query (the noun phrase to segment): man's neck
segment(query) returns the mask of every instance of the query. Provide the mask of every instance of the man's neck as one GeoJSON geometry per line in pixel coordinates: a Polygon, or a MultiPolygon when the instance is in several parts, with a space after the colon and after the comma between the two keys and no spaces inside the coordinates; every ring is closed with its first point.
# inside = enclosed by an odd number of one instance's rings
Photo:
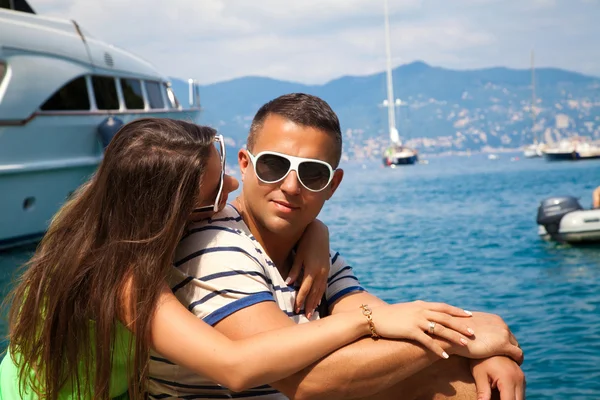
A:
{"type": "Polygon", "coordinates": [[[294,247],[302,235],[300,234],[288,237],[272,233],[259,224],[247,210],[244,203],[243,197],[241,195],[232,202],[241,215],[245,223],[254,237],[258,241],[284,278],[287,276],[292,264],[291,254],[294,247]]]}

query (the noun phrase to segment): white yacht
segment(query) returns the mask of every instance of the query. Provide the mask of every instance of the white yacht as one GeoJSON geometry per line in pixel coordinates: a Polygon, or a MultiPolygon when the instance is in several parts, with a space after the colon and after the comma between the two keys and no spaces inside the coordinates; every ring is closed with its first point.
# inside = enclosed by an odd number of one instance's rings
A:
{"type": "Polygon", "coordinates": [[[549,147],[544,150],[544,157],[549,161],[571,161],[597,159],[600,159],[600,146],[592,143],[589,138],[585,137],[577,136],[561,140],[558,144],[549,147]]]}
{"type": "Polygon", "coordinates": [[[418,156],[416,150],[403,145],[401,141],[399,133],[396,127],[395,118],[395,109],[396,105],[401,106],[400,99],[394,100],[392,73],[390,36],[388,10],[388,5],[387,0],[384,0],[384,12],[386,57],[387,98],[382,105],[387,106],[388,116],[388,127],[390,140],[390,144],[385,150],[382,157],[383,165],[389,167],[394,167],[400,165],[410,165],[415,164],[418,160],[418,156]]]}
{"type": "Polygon", "coordinates": [[[149,62],[91,36],[74,21],[38,16],[25,0],[0,0],[0,249],[36,240],[44,233],[52,216],[77,187],[93,173],[103,156],[103,148],[121,125],[137,118],[150,116],[197,120],[200,110],[198,86],[191,80],[185,107],[178,101],[167,77],[159,72],[149,62]]]}

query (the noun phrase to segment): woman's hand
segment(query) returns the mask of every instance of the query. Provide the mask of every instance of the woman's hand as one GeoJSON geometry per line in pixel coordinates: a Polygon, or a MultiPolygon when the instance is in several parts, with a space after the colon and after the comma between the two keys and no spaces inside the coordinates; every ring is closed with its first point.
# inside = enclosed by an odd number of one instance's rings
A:
{"type": "Polygon", "coordinates": [[[299,242],[297,247],[293,265],[286,281],[288,285],[293,284],[303,271],[302,283],[296,297],[295,310],[299,314],[303,304],[307,318],[311,317],[319,303],[327,287],[327,280],[331,265],[329,249],[329,232],[327,226],[317,219],[309,224],[299,242]]]}
{"type": "Polygon", "coordinates": [[[503,319],[497,315],[493,314],[478,312],[473,312],[473,317],[470,323],[476,333],[472,341],[467,348],[459,347],[455,349],[450,349],[451,352],[466,358],[475,359],[481,359],[496,356],[506,356],[512,358],[519,366],[523,361],[523,352],[519,346],[518,342],[503,319]]]}
{"type": "Polygon", "coordinates": [[[432,351],[444,358],[448,358],[448,354],[444,350],[431,336],[435,336],[464,347],[469,343],[466,336],[471,337],[474,333],[468,324],[471,314],[470,312],[444,303],[435,303],[420,301],[389,305],[373,308],[372,317],[376,332],[381,336],[392,339],[409,339],[419,342],[432,351]]]}

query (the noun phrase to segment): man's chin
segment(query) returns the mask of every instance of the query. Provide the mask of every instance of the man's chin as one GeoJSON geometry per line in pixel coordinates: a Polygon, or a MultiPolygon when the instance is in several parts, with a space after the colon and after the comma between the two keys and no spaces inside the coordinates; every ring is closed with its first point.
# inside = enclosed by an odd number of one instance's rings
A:
{"type": "Polygon", "coordinates": [[[295,233],[299,230],[303,230],[302,224],[296,219],[285,218],[278,216],[270,216],[265,222],[265,228],[271,233],[276,235],[287,236],[295,233]]]}

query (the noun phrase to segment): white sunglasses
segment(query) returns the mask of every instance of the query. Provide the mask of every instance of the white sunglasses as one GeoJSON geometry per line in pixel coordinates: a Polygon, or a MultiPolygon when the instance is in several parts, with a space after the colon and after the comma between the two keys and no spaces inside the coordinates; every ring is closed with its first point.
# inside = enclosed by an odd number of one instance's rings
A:
{"type": "Polygon", "coordinates": [[[215,136],[214,141],[216,143],[218,142],[220,145],[221,169],[221,173],[219,187],[216,198],[214,204],[200,207],[193,210],[194,213],[199,212],[207,212],[212,211],[217,212],[218,210],[223,188],[225,171],[226,155],[225,145],[223,135],[220,134],[215,136]]]}
{"type": "Polygon", "coordinates": [[[295,171],[299,181],[307,190],[314,192],[319,192],[325,189],[330,183],[333,177],[334,170],[329,163],[315,159],[297,157],[271,151],[262,151],[255,156],[248,151],[249,156],[259,180],[268,184],[279,182],[286,178],[290,171],[295,171]]]}

